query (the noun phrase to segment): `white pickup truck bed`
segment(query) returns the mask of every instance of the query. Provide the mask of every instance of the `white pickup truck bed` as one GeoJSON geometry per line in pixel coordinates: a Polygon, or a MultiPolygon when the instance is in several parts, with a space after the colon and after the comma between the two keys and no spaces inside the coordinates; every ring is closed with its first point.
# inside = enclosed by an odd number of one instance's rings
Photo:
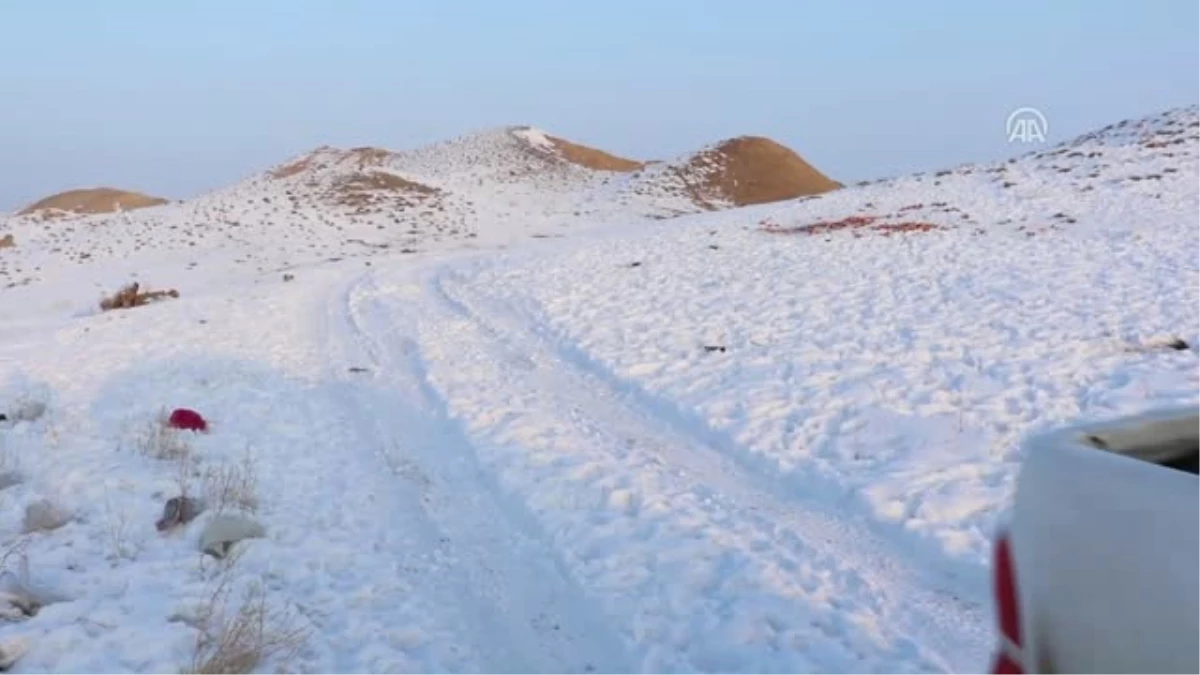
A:
{"type": "Polygon", "coordinates": [[[1196,474],[1197,449],[1200,445],[1200,414],[1192,408],[1155,412],[1105,423],[1069,428],[1029,439],[1018,480],[1011,522],[997,540],[995,574],[997,608],[1001,637],[993,672],[1181,672],[1200,673],[1200,591],[1200,483],[1196,474]]]}

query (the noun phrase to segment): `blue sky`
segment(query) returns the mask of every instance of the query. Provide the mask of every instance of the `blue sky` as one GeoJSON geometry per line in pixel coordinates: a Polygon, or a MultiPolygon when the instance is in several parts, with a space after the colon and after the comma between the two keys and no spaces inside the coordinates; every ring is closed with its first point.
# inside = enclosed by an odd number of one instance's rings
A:
{"type": "Polygon", "coordinates": [[[475,0],[2,0],[0,15],[0,211],[70,187],[108,185],[182,199],[226,184],[320,144],[412,147],[484,127],[530,123],[570,139],[636,158],[668,158],[718,139],[746,133],[770,136],[792,147],[829,175],[845,182],[1016,154],[1030,148],[1008,144],[1003,125],[1010,109],[1031,105],[1046,113],[1051,143],[1127,117],[1198,102],[1198,7],[1195,0],[842,0],[815,2],[800,0],[475,0]]]}

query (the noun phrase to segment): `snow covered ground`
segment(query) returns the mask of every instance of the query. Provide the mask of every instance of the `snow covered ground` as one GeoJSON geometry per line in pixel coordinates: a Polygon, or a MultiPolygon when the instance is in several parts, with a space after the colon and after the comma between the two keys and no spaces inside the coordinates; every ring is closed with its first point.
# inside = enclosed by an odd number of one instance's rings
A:
{"type": "MultiPolygon", "coordinates": [[[[992,527],[1004,516],[1025,433],[1067,422],[1197,401],[1200,316],[1196,109],[1189,108],[1005,163],[899,178],[796,201],[660,221],[635,220],[602,233],[526,243],[503,251],[385,252],[296,269],[294,282],[208,274],[177,299],[127,311],[92,312],[95,289],[39,257],[49,281],[1,295],[0,412],[44,402],[44,415],[0,426],[0,548],[5,584],[45,601],[37,615],[0,622],[0,651],[24,645],[13,672],[175,672],[193,659],[202,607],[231,578],[236,597],[255,583],[285,625],[307,633],[296,653],[258,665],[309,672],[482,671],[958,672],[985,669],[991,644],[987,557],[992,527]],[[154,528],[166,499],[186,490],[220,504],[221,476],[238,478],[237,498],[223,500],[263,524],[267,536],[238,544],[232,565],[200,555],[196,541],[216,508],[171,533],[154,528]],[[210,433],[163,436],[156,423],[162,410],[183,406],[209,416],[210,433]],[[65,525],[23,534],[26,508],[41,499],[55,505],[65,525]]],[[[224,243],[196,251],[217,261],[242,253],[224,243]]],[[[162,271],[180,262],[165,253],[162,271]]]]}

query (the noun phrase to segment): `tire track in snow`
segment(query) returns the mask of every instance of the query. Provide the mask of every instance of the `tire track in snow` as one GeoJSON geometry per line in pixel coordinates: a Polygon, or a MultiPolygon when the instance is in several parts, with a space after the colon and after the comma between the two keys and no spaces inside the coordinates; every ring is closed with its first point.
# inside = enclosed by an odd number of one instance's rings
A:
{"type": "MultiPolygon", "coordinates": [[[[636,382],[621,377],[568,339],[558,334],[532,312],[478,292],[468,291],[465,279],[457,281],[458,298],[446,295],[444,279],[455,275],[450,271],[436,281],[436,287],[458,312],[482,321],[488,334],[498,338],[497,329],[486,324],[492,322],[537,344],[582,376],[647,417],[659,421],[678,435],[690,440],[690,446],[704,452],[690,461],[706,464],[708,473],[715,476],[737,475],[741,483],[752,491],[771,495],[781,504],[798,506],[814,517],[822,515],[821,533],[829,540],[837,541],[842,548],[851,549],[862,537],[883,543],[908,560],[920,560],[927,566],[932,562],[935,569],[921,569],[929,587],[950,591],[966,582],[988,590],[985,571],[971,562],[946,559],[940,547],[893,524],[881,522],[867,515],[866,510],[845,487],[829,481],[816,472],[799,467],[783,472],[767,457],[750,451],[726,433],[713,427],[702,417],[671,400],[648,391],[636,382]],[[851,537],[850,531],[867,530],[851,537]],[[851,519],[857,523],[855,529],[849,526],[851,519]]],[[[853,417],[847,410],[836,415],[834,426],[840,426],[853,417]]]]}
{"type": "Polygon", "coordinates": [[[366,278],[356,276],[351,282],[340,282],[326,303],[316,332],[328,360],[328,394],[313,419],[323,418],[333,430],[309,429],[307,433],[322,440],[326,453],[322,456],[296,458],[291,469],[302,475],[289,481],[289,494],[299,492],[303,498],[294,507],[313,509],[313,524],[328,531],[326,556],[309,556],[310,575],[331,577],[333,593],[315,594],[306,576],[294,580],[301,609],[323,637],[321,648],[328,652],[318,669],[336,672],[453,671],[484,670],[493,655],[463,627],[471,625],[455,606],[446,602],[448,553],[435,524],[424,513],[425,494],[418,476],[389,465],[392,471],[379,471],[380,463],[386,463],[389,435],[381,420],[386,418],[379,399],[346,376],[347,366],[374,362],[375,354],[359,342],[350,303],[366,278]],[[324,485],[333,503],[313,504],[305,486],[312,481],[324,485]]]}
{"type": "MultiPolygon", "coordinates": [[[[433,562],[419,572],[425,594],[448,616],[464,646],[478,659],[477,668],[492,672],[558,672],[617,671],[627,669],[623,644],[591,611],[578,590],[561,574],[552,555],[515,510],[500,497],[474,458],[470,445],[427,388],[422,361],[403,307],[390,306],[370,274],[352,287],[342,300],[351,352],[357,346],[369,360],[371,389],[351,388],[344,407],[354,410],[361,427],[372,429],[376,453],[394,476],[417,488],[420,500],[386,504],[400,509],[380,517],[421,521],[425,536],[418,544],[433,551],[433,562]]],[[[341,369],[362,363],[347,359],[341,369]]]]}
{"type": "MultiPolygon", "coordinates": [[[[646,407],[570,354],[563,355],[552,344],[502,308],[480,308],[487,303],[443,272],[430,278],[427,289],[443,307],[450,327],[432,335],[434,343],[443,342],[465,361],[492,359],[508,370],[504,379],[529,391],[554,391],[551,401],[527,396],[510,415],[537,415],[542,426],[559,421],[572,426],[579,438],[607,445],[607,452],[621,461],[640,463],[639,471],[663,473],[662,480],[698,500],[714,528],[725,528],[754,540],[755,553],[784,570],[796,571],[795,561],[819,562],[800,583],[815,596],[833,597],[830,615],[814,619],[825,637],[839,642],[838,631],[856,632],[839,614],[870,614],[881,625],[861,630],[864,635],[890,633],[891,658],[919,664],[922,669],[968,670],[981,667],[988,645],[984,610],[956,598],[947,580],[927,571],[862,525],[836,512],[837,504],[821,504],[822,494],[807,500],[782,499],[775,487],[730,459],[722,446],[660,407],[646,407]],[[460,343],[470,330],[454,323],[468,325],[480,335],[483,345],[460,343]],[[618,436],[628,438],[642,449],[619,448],[618,436]],[[453,334],[459,341],[441,339],[453,334]]],[[[869,662],[862,639],[848,638],[838,647],[869,662]]],[[[568,430],[557,427],[545,432],[574,441],[568,430]]]]}

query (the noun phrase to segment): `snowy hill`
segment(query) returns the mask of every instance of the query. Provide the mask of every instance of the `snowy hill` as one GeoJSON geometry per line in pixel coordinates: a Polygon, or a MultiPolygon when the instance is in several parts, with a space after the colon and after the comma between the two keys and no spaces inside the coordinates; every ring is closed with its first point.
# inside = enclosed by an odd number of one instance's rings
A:
{"type": "MultiPolygon", "coordinates": [[[[345,150],[324,146],[215,192],[179,203],[138,202],[139,210],[83,209],[76,214],[34,206],[0,222],[0,237],[11,235],[17,246],[0,260],[0,286],[19,298],[31,298],[30,287],[66,289],[96,295],[135,278],[193,293],[216,277],[238,284],[277,278],[282,272],[331,260],[505,246],[532,238],[545,238],[628,223],[826,191],[838,187],[789,150],[766,139],[736,139],[645,170],[648,165],[567,141],[531,127],[504,127],[471,134],[410,151],[398,152],[368,147],[345,150]]],[[[53,296],[52,305],[67,306],[69,296],[53,296]]],[[[62,207],[62,195],[50,201],[62,207]]]]}
{"type": "Polygon", "coordinates": [[[17,245],[0,250],[0,273],[23,285],[0,292],[0,470],[2,589],[0,650],[21,647],[14,671],[176,671],[206,660],[241,609],[269,608],[261,671],[803,671],[964,672],[984,669],[992,641],[986,553],[993,526],[1004,515],[1025,434],[1051,425],[1200,400],[1199,109],[1192,107],[1113,126],[1062,145],[991,164],[965,165],[777,202],[711,210],[656,183],[690,160],[590,169],[563,160],[551,136],[524,127],[497,130],[409,153],[322,149],[205,198],[104,218],[5,222],[17,245]],[[133,272],[180,288],[180,297],[133,309],[98,313],[94,299],[133,272]],[[217,512],[250,517],[264,529],[224,564],[197,551],[217,512]],[[206,500],[196,520],[158,531],[165,500],[187,494],[206,500]],[[159,415],[180,406],[207,416],[208,433],[163,431],[159,415]],[[398,213],[421,253],[402,253],[406,239],[381,221],[398,213]],[[507,173],[518,155],[538,179],[507,173]]]}
{"type": "Polygon", "coordinates": [[[650,165],[622,187],[627,195],[650,196],[660,198],[684,198],[687,205],[674,214],[686,213],[695,209],[714,210],[781,201],[803,196],[821,194],[838,188],[842,185],[826,177],[793,152],[769,139],[745,136],[713,144],[682,158],[650,165]]]}
{"type": "Polygon", "coordinates": [[[167,203],[168,200],[139,193],[104,187],[71,190],[46,197],[20,210],[17,215],[34,217],[43,220],[94,214],[133,210],[167,203]]]}

